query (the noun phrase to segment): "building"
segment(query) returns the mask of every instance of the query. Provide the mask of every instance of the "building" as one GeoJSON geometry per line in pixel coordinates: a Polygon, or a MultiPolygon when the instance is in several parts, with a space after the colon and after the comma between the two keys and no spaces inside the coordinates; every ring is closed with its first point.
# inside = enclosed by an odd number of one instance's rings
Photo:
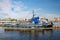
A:
{"type": "Polygon", "coordinates": [[[12,24],[13,25],[17,24],[17,21],[10,19],[0,19],[0,24],[12,24]]]}

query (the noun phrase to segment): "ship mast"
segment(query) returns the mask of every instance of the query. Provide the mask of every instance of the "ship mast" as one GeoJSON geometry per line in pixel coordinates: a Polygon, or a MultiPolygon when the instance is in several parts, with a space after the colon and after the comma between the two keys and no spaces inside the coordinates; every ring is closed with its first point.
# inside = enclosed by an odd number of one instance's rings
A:
{"type": "Polygon", "coordinates": [[[34,13],[34,9],[32,13],[33,13],[33,19],[35,15],[34,13]]]}

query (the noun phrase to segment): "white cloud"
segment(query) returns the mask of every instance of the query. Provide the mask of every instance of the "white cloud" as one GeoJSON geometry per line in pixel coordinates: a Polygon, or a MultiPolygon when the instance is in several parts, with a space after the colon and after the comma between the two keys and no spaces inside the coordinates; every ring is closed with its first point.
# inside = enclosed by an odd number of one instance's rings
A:
{"type": "Polygon", "coordinates": [[[0,16],[2,16],[5,17],[5,14],[8,14],[6,15],[7,17],[18,18],[24,15],[23,15],[20,14],[23,14],[22,12],[24,11],[22,11],[23,9],[28,8],[24,6],[24,4],[22,2],[15,2],[15,4],[14,5],[12,4],[11,0],[3,0],[3,2],[0,3],[0,7],[3,10],[0,12],[0,16]],[[12,12],[11,8],[13,7],[14,9],[12,12]],[[2,15],[1,15],[2,14],[2,15]],[[21,15],[21,16],[20,16],[21,15]]]}
{"type": "Polygon", "coordinates": [[[60,15],[58,14],[48,13],[44,13],[46,14],[39,14],[39,17],[42,18],[42,17],[49,18],[60,17],[60,15]]]}
{"type": "MultiPolygon", "coordinates": [[[[2,17],[6,17],[19,18],[31,18],[32,17],[32,13],[33,7],[32,9],[28,9],[29,8],[28,7],[24,5],[24,3],[20,1],[18,2],[15,1],[11,2],[11,0],[2,0],[4,1],[0,2],[0,7],[2,10],[0,12],[0,16],[2,17]],[[24,11],[26,9],[28,10],[24,11]]],[[[47,14],[38,14],[38,16],[43,17],[48,17],[46,18],[52,17],[50,18],[55,17],[59,17],[59,15],[53,14],[49,14],[51,13],[47,14]]],[[[41,13],[38,11],[44,10],[41,8],[34,8],[34,11],[37,13],[41,13]]]]}
{"type": "Polygon", "coordinates": [[[10,4],[9,0],[2,0],[2,2],[0,4],[1,11],[0,12],[0,16],[3,17],[7,16],[8,18],[8,14],[11,12],[9,12],[10,4]],[[2,15],[1,16],[1,14],[2,14],[2,15]],[[5,14],[6,14],[6,15],[5,16],[5,14]]]}

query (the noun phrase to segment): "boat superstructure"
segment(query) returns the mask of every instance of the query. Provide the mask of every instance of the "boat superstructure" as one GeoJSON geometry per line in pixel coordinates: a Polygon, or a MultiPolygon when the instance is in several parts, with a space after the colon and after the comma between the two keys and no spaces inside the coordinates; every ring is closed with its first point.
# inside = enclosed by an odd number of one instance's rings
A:
{"type": "Polygon", "coordinates": [[[50,21],[49,23],[48,19],[40,21],[39,18],[40,20],[39,16],[35,17],[34,11],[33,9],[33,13],[32,11],[33,15],[30,21],[24,22],[26,23],[21,23],[20,26],[32,28],[31,27],[33,28],[36,27],[52,27],[53,25],[54,24],[50,21]]]}

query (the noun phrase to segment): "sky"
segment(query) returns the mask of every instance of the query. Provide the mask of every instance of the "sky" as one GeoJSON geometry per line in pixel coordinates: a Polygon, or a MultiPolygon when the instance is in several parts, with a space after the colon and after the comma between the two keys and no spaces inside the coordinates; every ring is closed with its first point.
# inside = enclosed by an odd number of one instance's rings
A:
{"type": "Polygon", "coordinates": [[[20,19],[18,18],[31,18],[33,14],[33,9],[34,11],[34,12],[36,15],[37,16],[41,17],[39,18],[44,17],[49,18],[60,17],[60,0],[0,0],[0,18],[8,18],[8,17],[20,19]]]}

